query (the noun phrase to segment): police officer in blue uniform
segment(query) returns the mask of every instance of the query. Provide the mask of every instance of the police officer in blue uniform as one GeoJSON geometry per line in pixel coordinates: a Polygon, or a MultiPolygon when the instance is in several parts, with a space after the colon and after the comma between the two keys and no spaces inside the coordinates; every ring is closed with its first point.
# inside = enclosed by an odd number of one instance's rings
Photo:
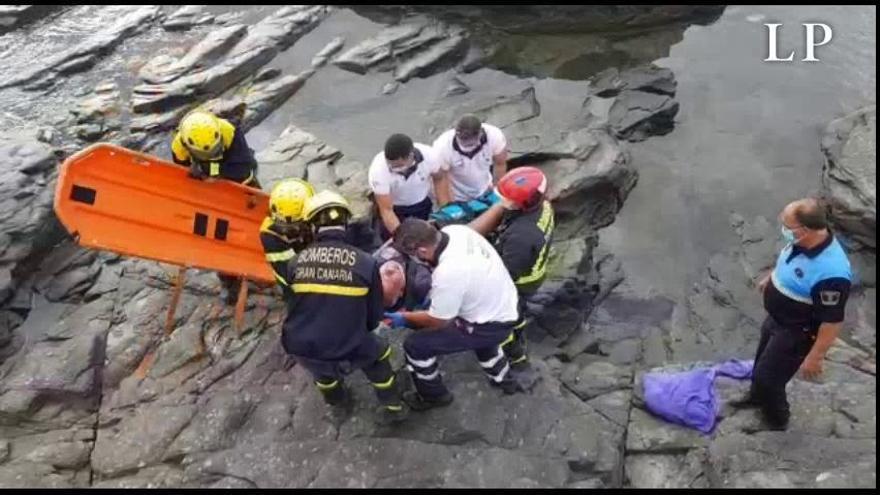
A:
{"type": "Polygon", "coordinates": [[[812,379],[821,375],[824,357],[838,335],[843,323],[845,306],[850,291],[852,275],[849,261],[841,245],[829,230],[825,209],[820,201],[808,198],[796,201],[786,206],[780,216],[782,235],[789,243],[780,253],[773,271],[759,283],[768,316],[762,325],[761,336],[756,355],[751,388],[747,398],[735,405],[760,407],[767,425],[772,430],[783,430],[787,429],[790,413],[785,388],[787,384],[800,369],[805,378],[812,379]]]}

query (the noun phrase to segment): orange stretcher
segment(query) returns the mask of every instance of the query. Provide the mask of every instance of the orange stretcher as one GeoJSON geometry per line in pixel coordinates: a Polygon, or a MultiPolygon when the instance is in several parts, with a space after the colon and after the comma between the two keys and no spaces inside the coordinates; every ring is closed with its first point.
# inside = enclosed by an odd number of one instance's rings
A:
{"type": "MultiPolygon", "coordinates": [[[[181,266],[172,302],[171,317],[183,282],[183,271],[187,268],[207,269],[271,285],[275,279],[259,240],[260,225],[268,211],[268,195],[262,191],[224,180],[199,180],[188,177],[188,169],[152,156],[107,143],[96,143],[71,156],[61,165],[54,201],[55,213],[76,242],[83,246],[181,266]]],[[[235,319],[240,320],[248,283],[243,282],[235,319]]]]}

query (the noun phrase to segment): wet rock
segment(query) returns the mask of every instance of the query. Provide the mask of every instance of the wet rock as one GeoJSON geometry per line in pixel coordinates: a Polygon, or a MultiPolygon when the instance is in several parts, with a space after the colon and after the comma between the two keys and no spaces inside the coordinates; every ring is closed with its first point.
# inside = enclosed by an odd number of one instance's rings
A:
{"type": "Polygon", "coordinates": [[[475,44],[471,44],[460,65],[459,70],[463,73],[470,73],[485,66],[498,49],[497,45],[483,46],[475,44]]]}
{"type": "Polygon", "coordinates": [[[245,132],[255,127],[297,92],[314,73],[311,69],[297,75],[289,75],[256,83],[247,90],[245,95],[227,99],[217,100],[207,103],[203,106],[221,116],[238,113],[243,110],[243,115],[233,120],[239,122],[238,128],[245,132]]]}
{"type": "Polygon", "coordinates": [[[607,486],[603,483],[601,479],[595,478],[571,484],[566,486],[566,488],[579,489],[588,489],[607,488],[607,486]]]}
{"type": "Polygon", "coordinates": [[[541,114],[541,106],[533,86],[525,84],[509,93],[491,98],[465,96],[451,101],[444,96],[426,114],[426,134],[435,135],[453,126],[456,119],[463,113],[474,113],[484,121],[502,129],[508,141],[510,152],[509,166],[530,165],[540,167],[548,177],[549,190],[548,194],[553,201],[557,216],[557,229],[554,235],[559,240],[588,235],[590,230],[609,225],[637,180],[637,172],[629,164],[629,156],[621,147],[618,141],[603,127],[588,128],[579,126],[560,128],[555,122],[547,122],[541,114]]]}
{"type": "Polygon", "coordinates": [[[62,442],[46,444],[36,448],[20,459],[30,463],[50,465],[58,469],[75,469],[87,466],[91,449],[90,443],[79,441],[72,442],[62,442]]]}
{"type": "Polygon", "coordinates": [[[93,404],[99,394],[100,370],[104,360],[106,330],[101,324],[80,329],[79,334],[67,340],[39,342],[25,345],[24,350],[20,351],[0,386],[0,417],[10,421],[16,421],[34,413],[34,409],[53,401],[62,403],[68,408],[72,408],[79,402],[86,407],[93,404]]]}
{"type": "Polygon", "coordinates": [[[466,45],[465,35],[462,31],[448,33],[446,38],[435,44],[429,48],[397,66],[394,72],[394,79],[400,82],[405,82],[413,77],[430,75],[431,71],[435,71],[437,66],[445,59],[451,57],[460,56],[462,48],[466,45]]]}
{"type": "Polygon", "coordinates": [[[395,486],[458,487],[480,486],[513,487],[556,486],[565,480],[565,466],[546,459],[533,458],[520,453],[503,449],[473,449],[424,444],[393,439],[370,440],[358,439],[339,446],[326,442],[311,442],[271,443],[264,449],[251,445],[246,451],[257,460],[257,469],[249,468],[232,452],[226,452],[193,466],[193,471],[205,473],[225,473],[250,482],[259,487],[391,487],[395,486]],[[382,452],[386,462],[376,464],[371,460],[378,452],[382,452]],[[293,462],[301,466],[300,470],[286,470],[280,468],[293,462]],[[322,466],[315,459],[338,459],[322,466]],[[447,458],[449,462],[436,462],[447,458]]]}
{"type": "Polygon", "coordinates": [[[663,135],[671,132],[674,126],[674,118],[678,111],[679,107],[678,103],[668,96],[640,91],[632,91],[626,90],[619,93],[609,112],[609,124],[618,138],[634,142],[641,141],[651,136],[663,135]]]}
{"type": "Polygon", "coordinates": [[[687,297],[686,310],[673,315],[687,322],[674,322],[664,328],[669,332],[666,338],[675,361],[685,361],[697,359],[728,359],[732,357],[751,358],[756,348],[761,324],[766,316],[755,286],[759,278],[773,263],[782,244],[776,231],[765,218],[760,217],[748,222],[734,214],[731,225],[740,236],[740,243],[731,247],[728,252],[715,254],[710,259],[702,280],[697,283],[687,297]]]}
{"type": "Polygon", "coordinates": [[[444,96],[449,97],[464,94],[470,91],[470,88],[466,84],[456,77],[453,77],[449,84],[444,92],[444,96]]]}
{"type": "Polygon", "coordinates": [[[50,301],[59,301],[79,297],[89,289],[98,276],[101,270],[101,264],[95,263],[96,252],[83,249],[73,244],[66,244],[51,254],[44,263],[37,274],[34,287],[50,301]]]}
{"type": "Polygon", "coordinates": [[[857,438],[865,439],[876,438],[876,401],[866,399],[871,396],[870,385],[850,384],[844,384],[835,392],[832,407],[838,414],[835,421],[834,434],[840,438],[857,438]]]}
{"type": "Polygon", "coordinates": [[[49,185],[54,176],[54,169],[57,159],[51,147],[34,139],[32,135],[22,133],[0,135],[0,162],[4,163],[0,169],[0,301],[5,301],[14,293],[17,283],[14,275],[19,264],[33,254],[47,250],[58,241],[61,235],[60,227],[54,219],[52,208],[53,187],[49,185]]]}
{"type": "Polygon", "coordinates": [[[97,86],[90,97],[80,101],[75,108],[70,111],[74,118],[74,124],[94,124],[103,125],[108,117],[112,117],[117,116],[120,110],[119,105],[120,100],[119,89],[115,82],[110,81],[97,86]]]}
{"type": "Polygon", "coordinates": [[[830,204],[832,221],[857,247],[863,246],[871,250],[876,250],[876,105],[871,105],[832,122],[825,131],[821,141],[821,147],[826,159],[822,174],[823,191],[830,204]]]}
{"type": "Polygon", "coordinates": [[[332,63],[339,68],[360,74],[366,74],[369,69],[388,60],[395,54],[400,54],[441,38],[441,31],[436,28],[430,28],[423,24],[406,24],[387,28],[374,37],[366,40],[351,48],[336,58],[332,63]]]}
{"type": "Polygon", "coordinates": [[[794,435],[781,432],[763,432],[755,435],[733,435],[716,439],[709,448],[709,462],[722,487],[752,487],[756,488],[786,486],[815,487],[824,481],[832,481],[837,486],[869,488],[876,485],[876,440],[854,440],[816,437],[809,435],[794,435]],[[796,470],[779,471],[780,466],[796,466],[796,470]]]}
{"type": "Polygon", "coordinates": [[[548,262],[548,273],[544,283],[530,301],[536,308],[538,326],[554,337],[563,339],[580,328],[592,305],[597,289],[589,286],[586,281],[595,240],[571,239],[553,243],[548,262]]]}
{"type": "Polygon", "coordinates": [[[625,429],[628,423],[631,409],[632,392],[629,390],[621,390],[619,391],[607,393],[588,401],[587,404],[606,419],[610,421],[615,425],[625,429]]]}
{"type": "Polygon", "coordinates": [[[594,334],[587,327],[582,329],[578,332],[572,335],[562,348],[560,354],[566,361],[570,361],[575,357],[583,353],[596,353],[599,348],[599,338],[594,334]]]}
{"type": "Polygon", "coordinates": [[[443,61],[452,58],[457,59],[464,55],[461,50],[465,47],[466,38],[461,30],[441,23],[429,22],[415,22],[387,28],[374,37],[366,40],[351,48],[335,59],[332,63],[342,69],[365,75],[370,70],[385,71],[394,69],[394,76],[397,81],[404,82],[415,76],[428,76],[441,67],[443,61]]]}
{"type": "Polygon", "coordinates": [[[43,17],[61,7],[61,5],[2,5],[0,8],[0,35],[18,28],[43,17]]]}
{"type": "Polygon", "coordinates": [[[703,458],[706,454],[704,449],[695,449],[683,455],[633,455],[627,457],[625,470],[627,478],[627,486],[634,488],[710,488],[710,483],[704,472],[703,458]]]}
{"type": "Polygon", "coordinates": [[[135,87],[132,98],[133,109],[137,113],[145,113],[160,110],[167,111],[172,108],[215,97],[257,71],[261,67],[270,61],[281,51],[292,45],[299,38],[312,30],[328,14],[328,8],[320,6],[289,6],[283,8],[252,26],[247,35],[232,48],[222,60],[207,69],[184,74],[167,83],[159,84],[143,84],[135,87]]]}
{"type": "Polygon", "coordinates": [[[395,81],[386,83],[382,88],[380,92],[384,95],[390,95],[394,93],[399,89],[400,83],[395,81]]]}
{"type": "Polygon", "coordinates": [[[0,271],[0,301],[4,302],[12,295],[15,290],[14,282],[12,278],[12,274],[10,268],[2,268],[0,271]]]}
{"type": "Polygon", "coordinates": [[[12,351],[6,347],[13,338],[13,331],[24,321],[18,314],[11,311],[4,311],[0,313],[0,351],[0,361],[4,360],[5,356],[5,352],[12,351]]]}
{"type": "Polygon", "coordinates": [[[639,409],[633,409],[630,414],[630,422],[627,432],[627,452],[637,453],[642,452],[668,453],[673,452],[683,452],[694,448],[706,446],[709,439],[695,430],[667,423],[639,409]]]}
{"type": "Polygon", "coordinates": [[[50,145],[53,143],[55,136],[55,132],[51,129],[46,128],[38,131],[36,138],[39,141],[50,145]]]}
{"type": "Polygon", "coordinates": [[[112,300],[96,300],[91,303],[77,307],[74,311],[59,319],[55,325],[46,329],[44,334],[46,340],[65,340],[73,338],[85,330],[90,333],[99,334],[105,334],[109,328],[114,304],[112,300]]]}
{"type": "Polygon", "coordinates": [[[311,65],[314,68],[318,68],[324,66],[330,58],[343,48],[345,41],[345,37],[337,37],[333,39],[312,58],[311,65]]]}
{"type": "Polygon", "coordinates": [[[17,463],[11,463],[0,466],[0,478],[3,482],[3,487],[30,488],[61,488],[80,487],[84,488],[89,486],[87,477],[83,480],[77,480],[75,476],[68,471],[57,471],[54,467],[45,464],[17,463]]]}
{"type": "Polygon", "coordinates": [[[138,488],[178,488],[185,486],[183,473],[180,469],[164,465],[147,467],[139,470],[136,475],[119,477],[107,480],[99,481],[100,477],[96,477],[95,481],[91,486],[95,488],[111,488],[115,489],[138,488]]]}
{"type": "Polygon", "coordinates": [[[256,157],[260,164],[260,180],[264,187],[269,188],[280,179],[288,177],[306,178],[319,190],[323,188],[334,188],[348,199],[357,219],[361,220],[366,219],[371,209],[371,204],[368,199],[368,190],[366,178],[367,167],[362,164],[345,159],[341,151],[325,143],[314,136],[292,125],[286,128],[276,140],[266,149],[258,153],[256,157]]]}
{"type": "Polygon", "coordinates": [[[119,19],[106,29],[94,34],[86,40],[38,65],[32,70],[5,80],[0,84],[0,88],[25,84],[24,89],[40,89],[53,84],[58,76],[67,75],[87,69],[96,63],[99,58],[111,50],[123,40],[136,34],[146,28],[159,14],[161,9],[157,6],[151,7],[142,7],[119,19]]]}
{"type": "Polygon", "coordinates": [[[641,355],[641,340],[637,339],[628,339],[616,343],[607,347],[607,353],[611,362],[617,365],[623,365],[632,364],[638,361],[641,355]]]}
{"type": "Polygon", "coordinates": [[[104,477],[111,477],[161,461],[164,451],[192,420],[197,410],[196,406],[187,404],[179,405],[169,405],[153,404],[136,409],[132,415],[126,416],[114,426],[100,427],[92,456],[92,466],[96,473],[104,477]],[[162,420],[156,421],[159,416],[162,420]]]}
{"type": "Polygon", "coordinates": [[[610,392],[631,388],[632,376],[632,371],[606,362],[597,361],[580,368],[571,364],[561,377],[563,383],[582,400],[588,400],[610,392]]]}
{"type": "Polygon", "coordinates": [[[663,5],[654,6],[636,5],[621,6],[541,5],[511,7],[507,5],[426,5],[413,6],[395,5],[358,5],[351,7],[357,12],[368,17],[375,17],[378,22],[394,22],[407,15],[415,13],[432,15],[451,22],[488,27],[508,32],[531,33],[571,33],[615,31],[631,28],[640,28],[687,21],[700,24],[712,22],[723,13],[725,6],[685,6],[663,5]]]}
{"type": "Polygon", "coordinates": [[[160,55],[146,64],[139,73],[139,77],[147,84],[167,84],[186,74],[205,69],[215,60],[227,52],[247,34],[247,27],[243,25],[233,25],[212,31],[195,45],[181,58],[177,60],[167,55],[160,55]]]}
{"type": "Polygon", "coordinates": [[[612,68],[597,74],[591,82],[591,92],[597,96],[605,98],[616,96],[626,89],[671,96],[675,95],[677,83],[671,70],[667,68],[662,68],[652,65],[629,69],[622,71],[612,68]]]}
{"type": "Polygon", "coordinates": [[[260,83],[269,81],[275,79],[282,74],[281,69],[273,68],[263,68],[254,76],[253,83],[260,83]]]}
{"type": "Polygon", "coordinates": [[[200,5],[187,5],[170,14],[162,25],[163,28],[170,31],[185,30],[198,25],[209,24],[214,21],[214,16],[209,13],[204,12],[204,6],[200,5]]]}
{"type": "Polygon", "coordinates": [[[249,393],[242,394],[236,393],[218,393],[208,398],[207,403],[201,407],[190,425],[181,432],[165,452],[165,459],[198,452],[208,452],[222,450],[232,446],[237,433],[242,427],[255,407],[258,397],[249,393]]]}
{"type": "Polygon", "coordinates": [[[205,353],[204,343],[202,339],[202,335],[206,310],[201,306],[192,316],[186,324],[174,330],[169,339],[160,346],[152,366],[149,371],[149,376],[153,378],[161,378],[168,375],[193,361],[200,359],[205,353]]]}

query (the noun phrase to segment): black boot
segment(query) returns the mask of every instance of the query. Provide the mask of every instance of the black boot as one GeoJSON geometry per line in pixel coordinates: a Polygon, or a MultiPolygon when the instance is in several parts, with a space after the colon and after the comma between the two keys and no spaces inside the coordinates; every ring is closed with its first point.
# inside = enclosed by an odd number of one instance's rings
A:
{"type": "Polygon", "coordinates": [[[754,397],[751,393],[747,393],[741,397],[730,402],[729,405],[736,409],[743,409],[756,408],[760,406],[760,404],[754,397]]]}
{"type": "Polygon", "coordinates": [[[517,381],[513,379],[510,372],[508,372],[505,377],[500,383],[490,379],[489,381],[490,385],[503,391],[505,395],[511,395],[524,390],[517,381]]]}
{"type": "Polygon", "coordinates": [[[786,431],[788,427],[789,423],[790,414],[785,412],[775,413],[769,413],[766,411],[762,411],[762,417],[764,426],[771,431],[786,431]]]}
{"type": "Polygon", "coordinates": [[[421,412],[438,407],[445,407],[453,402],[453,395],[447,392],[445,395],[435,398],[428,399],[423,397],[416,391],[408,391],[403,394],[403,400],[412,410],[421,412]]]}
{"type": "Polygon", "coordinates": [[[378,423],[384,426],[388,426],[398,424],[404,421],[408,418],[408,410],[406,406],[402,404],[397,405],[381,406],[379,412],[379,418],[378,423]]]}

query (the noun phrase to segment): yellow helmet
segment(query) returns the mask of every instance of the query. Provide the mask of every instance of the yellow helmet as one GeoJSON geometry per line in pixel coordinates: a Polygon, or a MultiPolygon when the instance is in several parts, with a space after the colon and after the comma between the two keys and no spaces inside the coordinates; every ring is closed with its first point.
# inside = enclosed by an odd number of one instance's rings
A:
{"type": "Polygon", "coordinates": [[[306,181],[296,178],[282,180],[274,186],[271,192],[269,201],[270,211],[270,215],[275,222],[292,223],[303,219],[304,208],[307,200],[315,195],[314,187],[306,181]]]}
{"type": "Polygon", "coordinates": [[[305,220],[317,226],[345,225],[352,214],[349,204],[346,199],[336,192],[324,190],[309,198],[305,205],[303,213],[305,220]]]}
{"type": "Polygon", "coordinates": [[[195,110],[184,116],[179,126],[180,140],[195,159],[203,161],[209,161],[221,159],[224,150],[219,119],[214,115],[204,110],[195,110]]]}

